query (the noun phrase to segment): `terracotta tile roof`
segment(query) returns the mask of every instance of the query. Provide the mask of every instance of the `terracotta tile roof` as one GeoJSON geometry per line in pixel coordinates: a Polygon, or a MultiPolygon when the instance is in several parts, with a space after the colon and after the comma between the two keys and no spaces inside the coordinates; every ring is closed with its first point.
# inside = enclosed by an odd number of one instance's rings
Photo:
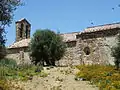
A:
{"type": "MultiPolygon", "coordinates": [[[[109,24],[97,26],[87,28],[82,32],[75,32],[71,33],[59,34],[63,37],[63,41],[66,42],[76,41],[76,35],[78,34],[91,32],[95,32],[99,31],[112,29],[119,28],[120,28],[120,23],[112,23],[114,24],[109,24]]],[[[8,48],[13,48],[26,47],[29,45],[30,41],[30,39],[24,39],[18,42],[16,42],[9,46],[8,48]]]]}
{"type": "Polygon", "coordinates": [[[31,24],[24,18],[19,19],[21,20],[16,21],[16,23],[23,22],[24,21],[28,23],[30,26],[31,24]]]}
{"type": "MultiPolygon", "coordinates": [[[[30,39],[23,39],[23,40],[16,42],[9,46],[8,49],[13,48],[27,47],[29,45],[30,41],[30,39]]],[[[68,33],[66,34],[59,34],[63,37],[63,41],[66,42],[75,41],[76,39],[76,34],[78,33],[68,33]]]]}
{"type": "Polygon", "coordinates": [[[82,33],[90,32],[94,32],[103,30],[107,30],[111,29],[120,28],[120,23],[111,23],[113,24],[108,24],[102,25],[91,27],[86,28],[82,33]]]}
{"type": "Polygon", "coordinates": [[[79,32],[76,32],[72,33],[60,34],[63,38],[64,43],[65,42],[76,41],[76,36],[78,33],[79,32]]]}
{"type": "Polygon", "coordinates": [[[14,48],[27,47],[29,45],[30,41],[30,39],[23,39],[23,40],[16,42],[9,46],[8,45],[9,50],[10,48],[14,48]]]}

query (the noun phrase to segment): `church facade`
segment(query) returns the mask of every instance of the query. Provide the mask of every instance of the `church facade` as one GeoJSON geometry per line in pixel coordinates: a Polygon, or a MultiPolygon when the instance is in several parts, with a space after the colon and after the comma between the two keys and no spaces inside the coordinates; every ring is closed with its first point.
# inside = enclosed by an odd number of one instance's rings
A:
{"type": "MultiPolygon", "coordinates": [[[[111,48],[115,46],[117,42],[117,37],[120,31],[120,23],[113,23],[111,24],[107,24],[98,26],[90,27],[87,28],[81,32],[75,32],[71,33],[59,34],[63,37],[63,41],[67,44],[67,48],[64,56],[57,62],[56,63],[57,65],[66,66],[71,65],[88,64],[114,64],[114,57],[111,56],[111,48]]],[[[12,45],[8,46],[7,51],[7,58],[11,58],[17,61],[18,64],[23,63],[30,63],[30,60],[28,47],[30,42],[30,37],[31,25],[26,19],[22,19],[16,22],[16,40],[12,45]]]]}

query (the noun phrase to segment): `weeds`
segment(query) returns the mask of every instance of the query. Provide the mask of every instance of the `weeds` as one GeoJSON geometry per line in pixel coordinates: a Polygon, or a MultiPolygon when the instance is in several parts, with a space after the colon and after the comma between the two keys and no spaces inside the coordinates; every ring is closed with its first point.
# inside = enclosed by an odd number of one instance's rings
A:
{"type": "Polygon", "coordinates": [[[6,90],[10,90],[8,89],[10,86],[10,84],[7,84],[7,81],[16,80],[21,80],[23,81],[32,80],[33,76],[36,75],[40,76],[41,77],[46,77],[47,75],[48,74],[43,71],[41,70],[43,70],[42,66],[37,66],[30,64],[32,65],[25,64],[21,65],[17,65],[15,61],[11,59],[2,59],[4,60],[0,60],[0,90],[3,90],[1,89],[6,90]]]}
{"type": "Polygon", "coordinates": [[[77,66],[77,67],[80,71],[76,74],[76,78],[82,78],[86,80],[90,81],[91,84],[94,84],[100,88],[100,90],[119,90],[120,88],[120,71],[115,70],[114,66],[109,66],[95,65],[89,65],[87,66],[83,65],[81,66],[77,66]]]}

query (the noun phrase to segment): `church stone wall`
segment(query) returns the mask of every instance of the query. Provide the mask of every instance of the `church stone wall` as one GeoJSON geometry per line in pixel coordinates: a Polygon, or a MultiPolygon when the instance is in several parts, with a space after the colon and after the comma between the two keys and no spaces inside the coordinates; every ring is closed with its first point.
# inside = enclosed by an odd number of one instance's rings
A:
{"type": "Polygon", "coordinates": [[[114,56],[113,58],[111,54],[112,48],[112,47],[116,46],[117,41],[117,37],[119,33],[120,29],[116,29],[114,30],[102,31],[98,32],[86,33],[80,34],[77,39],[76,46],[70,47],[67,48],[64,56],[59,62],[59,65],[67,65],[65,66],[71,65],[88,64],[109,64],[114,65],[114,56]]]}
{"type": "MultiPolygon", "coordinates": [[[[86,64],[110,64],[114,65],[114,59],[111,55],[111,48],[116,45],[117,41],[118,32],[114,35],[106,36],[102,37],[98,37],[94,36],[97,38],[87,38],[90,36],[84,35],[86,36],[82,35],[80,37],[76,39],[76,43],[72,44],[73,43],[66,44],[70,45],[66,48],[65,54],[60,60],[56,62],[56,65],[65,66],[73,65],[86,64]]],[[[27,51],[27,47],[25,48],[12,49],[8,50],[8,53],[7,58],[11,58],[17,61],[18,64],[25,62],[23,63],[30,63],[29,52],[27,51]]],[[[95,35],[97,35],[96,33],[95,35]]],[[[93,37],[93,34],[92,35],[93,37]]]]}
{"type": "Polygon", "coordinates": [[[80,57],[82,64],[113,64],[113,62],[111,62],[113,58],[111,56],[111,44],[107,43],[108,44],[104,43],[108,41],[104,40],[104,38],[98,38],[94,39],[80,40],[79,42],[83,44],[79,44],[79,46],[77,47],[81,48],[80,53],[80,57]],[[87,49],[85,52],[85,48],[89,48],[87,52],[87,49]],[[86,53],[89,52],[88,54],[86,53]]]}
{"type": "Polygon", "coordinates": [[[78,46],[77,46],[80,51],[80,55],[81,61],[83,64],[112,64],[113,66],[114,62],[114,59],[111,54],[111,51],[112,47],[116,46],[117,41],[117,37],[119,33],[120,30],[118,29],[116,30],[111,30],[98,32],[85,34],[86,35],[82,34],[80,35],[78,41],[78,46]],[[86,51],[85,52],[85,48],[90,48],[86,51]]]}
{"type": "Polygon", "coordinates": [[[18,65],[20,63],[19,56],[20,56],[19,53],[15,53],[13,54],[7,54],[6,58],[9,58],[15,60],[17,63],[18,65]]]}
{"type": "Polygon", "coordinates": [[[67,66],[72,65],[76,65],[80,64],[80,60],[79,56],[76,45],[75,47],[72,47],[66,48],[65,55],[60,59],[59,64],[61,66],[67,66]]]}
{"type": "Polygon", "coordinates": [[[16,61],[18,63],[16,64],[21,64],[26,63],[30,64],[31,62],[29,55],[29,51],[28,53],[27,48],[17,48],[13,49],[8,49],[7,52],[8,53],[6,57],[6,58],[10,58],[16,61]]]}

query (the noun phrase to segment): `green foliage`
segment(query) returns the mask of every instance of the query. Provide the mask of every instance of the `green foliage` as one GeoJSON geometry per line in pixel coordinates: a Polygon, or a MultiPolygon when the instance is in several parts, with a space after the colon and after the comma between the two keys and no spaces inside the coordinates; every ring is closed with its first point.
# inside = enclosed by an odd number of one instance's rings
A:
{"type": "Polygon", "coordinates": [[[0,60],[0,90],[10,90],[11,86],[10,85],[7,81],[7,77],[10,76],[11,76],[14,77],[16,75],[13,73],[15,73],[14,67],[17,65],[15,61],[11,59],[4,59],[0,60]],[[13,72],[13,71],[14,71],[14,72],[13,72]],[[12,75],[13,75],[13,76],[12,76],[12,75]]]}
{"type": "Polygon", "coordinates": [[[2,65],[6,66],[10,68],[12,68],[16,66],[17,66],[17,65],[16,61],[12,59],[5,58],[1,60],[0,61],[0,65],[2,65]]]}
{"type": "Polygon", "coordinates": [[[46,77],[48,75],[42,71],[43,69],[43,67],[41,66],[30,65],[26,64],[22,65],[17,65],[15,61],[11,59],[2,59],[0,62],[0,80],[6,80],[7,79],[12,80],[16,79],[21,80],[28,80],[33,79],[31,78],[35,75],[38,75],[42,77],[46,77]]]}
{"type": "Polygon", "coordinates": [[[100,88],[100,90],[119,90],[120,88],[120,71],[115,70],[114,66],[109,66],[95,65],[87,65],[89,66],[82,65],[84,66],[80,65],[82,66],[78,66],[76,67],[80,70],[76,75],[76,81],[78,77],[79,78],[84,78],[82,79],[90,81],[91,84],[94,84],[100,88]]]}
{"type": "Polygon", "coordinates": [[[30,65],[25,64],[27,65],[22,65],[18,66],[17,75],[17,79],[24,81],[29,80],[30,80],[34,77],[33,76],[37,75],[41,77],[46,77],[47,75],[47,73],[44,73],[42,70],[44,69],[40,66],[30,65]],[[39,67],[40,71],[38,72],[36,71],[39,67]]]}
{"type": "MultiPolygon", "coordinates": [[[[5,42],[2,38],[1,40],[0,44],[1,42],[0,47],[0,60],[4,58],[6,54],[6,49],[4,45],[4,41],[5,42]],[[3,41],[2,42],[2,40],[3,40],[3,41]],[[2,44],[3,44],[3,45],[2,46],[2,44]]],[[[0,34],[0,36],[1,36],[1,35],[0,34]]]]}
{"type": "Polygon", "coordinates": [[[44,69],[40,66],[30,65],[26,64],[22,65],[16,65],[14,61],[10,60],[11,61],[8,61],[9,59],[5,61],[1,61],[0,64],[1,62],[0,69],[0,90],[10,90],[8,89],[12,90],[11,88],[16,88],[14,89],[13,90],[23,90],[18,86],[20,85],[16,86],[18,84],[14,83],[10,83],[12,82],[19,81],[17,80],[23,81],[32,80],[33,76],[37,75],[38,76],[42,77],[46,77],[48,74],[41,70],[44,69]],[[40,71],[41,72],[36,72],[36,68],[37,70],[39,67],[40,71]],[[15,67],[10,67],[13,66],[15,67]]]}
{"type": "Polygon", "coordinates": [[[15,60],[9,59],[3,59],[1,60],[0,61],[0,77],[1,79],[5,79],[8,74],[8,76],[12,74],[10,73],[13,72],[13,71],[17,65],[15,60]]]}
{"type": "Polygon", "coordinates": [[[48,30],[50,29],[47,29],[43,30],[37,30],[34,34],[32,40],[31,38],[30,49],[30,53],[31,51],[30,55],[32,58],[32,62],[35,64],[41,63],[43,66],[45,61],[47,65],[55,65],[55,61],[60,59],[64,54],[65,50],[65,44],[62,39],[62,37],[58,34],[55,33],[55,32],[48,30]]]}
{"type": "Polygon", "coordinates": [[[16,7],[20,5],[20,0],[19,1],[17,0],[0,0],[0,59],[4,58],[5,54],[6,54],[5,51],[5,40],[6,42],[5,35],[5,27],[6,25],[10,25],[13,17],[13,12],[16,8],[16,7]]]}
{"type": "Polygon", "coordinates": [[[47,77],[48,75],[48,73],[45,73],[43,70],[42,72],[41,70],[40,77],[47,77]]]}
{"type": "Polygon", "coordinates": [[[115,59],[115,64],[118,70],[120,66],[120,35],[118,35],[118,41],[117,46],[112,48],[112,55],[115,59]]]}
{"type": "Polygon", "coordinates": [[[13,16],[13,11],[16,10],[17,6],[19,6],[21,2],[21,0],[0,0],[0,8],[1,6],[0,11],[0,23],[1,21],[0,26],[3,25],[9,25],[11,23],[13,16]]]}

